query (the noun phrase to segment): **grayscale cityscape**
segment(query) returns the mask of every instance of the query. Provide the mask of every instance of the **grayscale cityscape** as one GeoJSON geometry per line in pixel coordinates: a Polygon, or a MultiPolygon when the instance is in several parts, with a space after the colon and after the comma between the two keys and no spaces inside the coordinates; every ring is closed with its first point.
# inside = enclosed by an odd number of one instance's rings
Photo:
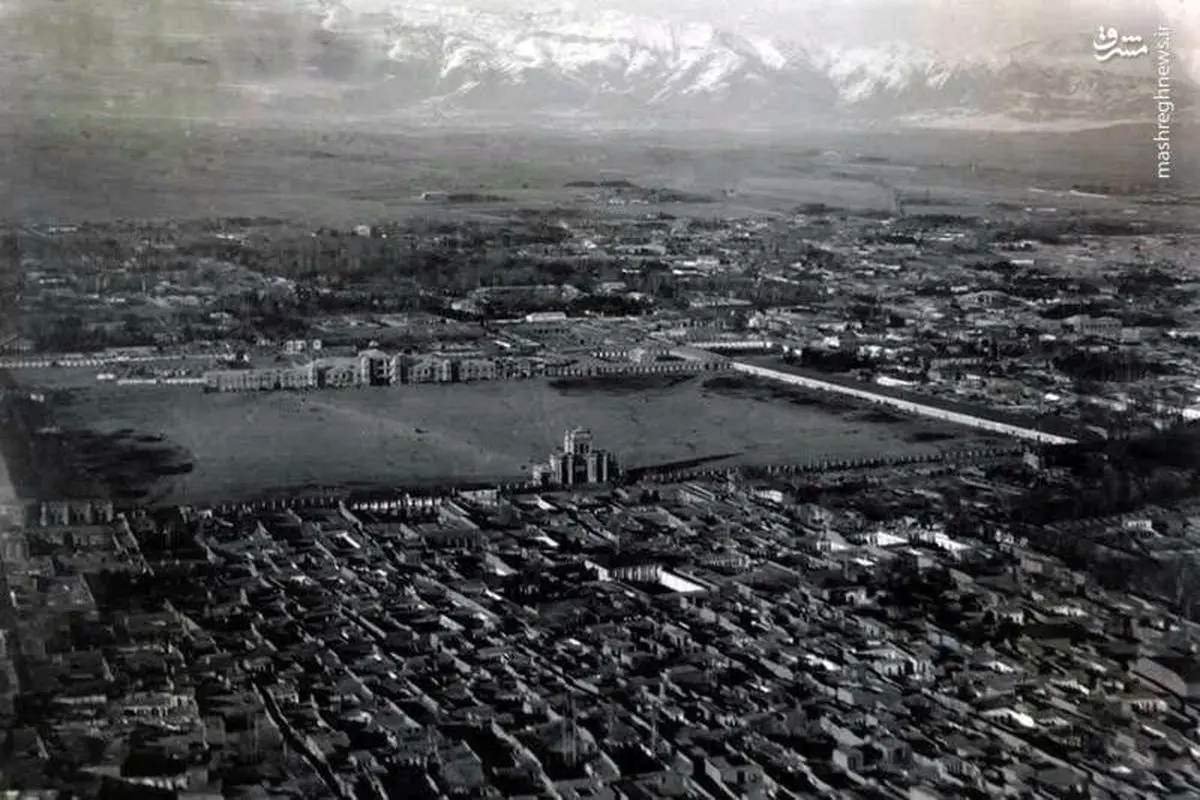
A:
{"type": "Polygon", "coordinates": [[[1200,798],[1200,5],[1179,0],[789,0],[0,0],[0,798],[704,800],[1200,798]]]}

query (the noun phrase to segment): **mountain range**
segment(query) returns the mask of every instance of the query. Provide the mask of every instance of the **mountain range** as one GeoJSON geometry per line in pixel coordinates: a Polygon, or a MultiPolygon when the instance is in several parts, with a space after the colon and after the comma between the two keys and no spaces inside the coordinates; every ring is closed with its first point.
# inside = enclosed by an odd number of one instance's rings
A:
{"type": "MultiPolygon", "coordinates": [[[[1154,50],[1139,58],[1096,61],[1090,31],[1065,40],[1037,41],[995,52],[952,57],[900,43],[849,46],[744,35],[703,22],[690,23],[603,12],[485,12],[442,2],[435,4],[407,3],[371,13],[355,12],[343,2],[318,2],[322,47],[306,68],[311,73],[349,88],[345,99],[357,107],[446,115],[472,113],[503,117],[546,115],[624,122],[769,127],[777,124],[858,125],[968,124],[981,118],[1019,125],[1092,125],[1152,118],[1156,59],[1154,50]]],[[[1182,111],[1189,111],[1198,86],[1183,75],[1192,63],[1176,64],[1175,98],[1182,111]]]]}
{"type": "MultiPolygon", "coordinates": [[[[115,2],[111,51],[100,65],[75,58],[46,65],[45,47],[30,54],[26,94],[66,91],[93,98],[119,92],[138,97],[152,95],[161,107],[190,87],[238,95],[257,108],[299,113],[440,120],[469,117],[515,122],[547,119],[563,123],[768,129],[778,126],[934,126],[1085,127],[1133,121],[1153,123],[1157,63],[1155,41],[1146,33],[1150,50],[1144,57],[1096,61],[1090,31],[973,53],[938,51],[901,42],[874,41],[848,45],[814,37],[752,34],[706,22],[559,4],[515,11],[512,4],[464,0],[389,3],[385,0],[221,0],[231,10],[195,33],[172,31],[169,43],[161,41],[162,22],[150,23],[115,2]],[[157,79],[156,94],[139,85],[157,79]]],[[[1193,52],[1178,46],[1172,56],[1175,116],[1195,117],[1200,61],[1193,52]]]]}

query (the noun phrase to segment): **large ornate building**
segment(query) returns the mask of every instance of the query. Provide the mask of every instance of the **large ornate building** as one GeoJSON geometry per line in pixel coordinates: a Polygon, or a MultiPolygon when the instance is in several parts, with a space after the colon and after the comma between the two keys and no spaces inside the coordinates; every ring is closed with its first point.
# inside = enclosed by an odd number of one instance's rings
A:
{"type": "Polygon", "coordinates": [[[594,449],[592,433],[584,429],[572,429],[565,433],[562,448],[551,454],[548,463],[535,468],[535,480],[549,486],[571,486],[606,483],[616,477],[617,469],[614,456],[609,451],[594,449]]]}

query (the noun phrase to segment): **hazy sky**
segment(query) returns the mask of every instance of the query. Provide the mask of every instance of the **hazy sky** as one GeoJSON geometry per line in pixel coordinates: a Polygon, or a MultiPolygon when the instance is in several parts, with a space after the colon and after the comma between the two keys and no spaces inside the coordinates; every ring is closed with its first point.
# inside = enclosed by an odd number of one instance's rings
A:
{"type": "MultiPolygon", "coordinates": [[[[1166,19],[1181,36],[1187,31],[1200,38],[1200,0],[451,0],[457,4],[494,9],[518,8],[536,10],[570,6],[581,9],[611,9],[633,14],[661,15],[694,21],[708,21],[749,32],[792,38],[823,38],[847,44],[897,39],[935,48],[988,48],[1073,33],[1093,31],[1098,25],[1153,24],[1166,19]]],[[[361,7],[404,6],[391,0],[344,0],[347,4],[361,7]]]]}
{"type": "MultiPolygon", "coordinates": [[[[856,41],[905,40],[931,46],[987,47],[998,42],[1025,41],[1069,32],[1090,31],[1100,24],[1117,24],[1139,20],[1167,20],[1179,34],[1200,38],[1200,0],[443,0],[447,6],[463,6],[503,10],[541,10],[571,6],[586,14],[609,9],[634,14],[675,17],[690,21],[709,21],[725,26],[790,38],[826,38],[848,43],[856,41]]],[[[286,11],[336,3],[361,9],[402,8],[407,4],[399,0],[130,0],[120,5],[97,0],[0,0],[0,10],[19,9],[64,19],[84,14],[94,19],[90,5],[114,11],[119,5],[155,16],[186,10],[190,19],[196,7],[207,6],[209,15],[229,15],[237,7],[286,11]]]]}

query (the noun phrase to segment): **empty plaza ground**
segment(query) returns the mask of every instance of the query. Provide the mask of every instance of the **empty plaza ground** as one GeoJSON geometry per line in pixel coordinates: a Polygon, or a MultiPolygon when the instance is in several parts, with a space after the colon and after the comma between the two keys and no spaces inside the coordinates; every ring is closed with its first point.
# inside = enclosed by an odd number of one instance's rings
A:
{"type": "Polygon", "coordinates": [[[994,441],[974,431],[926,420],[885,418],[868,409],[831,409],[810,401],[736,392],[696,378],[627,390],[610,387],[558,387],[542,381],[418,386],[297,393],[207,394],[194,387],[106,387],[77,392],[54,413],[57,423],[65,429],[157,435],[190,452],[194,468],[189,474],[166,477],[155,498],[164,502],[220,502],[309,487],[406,486],[447,482],[519,479],[534,461],[545,458],[568,427],[588,427],[594,432],[597,446],[615,451],[623,465],[634,467],[723,456],[719,463],[781,464],[808,461],[826,456],[849,457],[927,452],[994,441]]]}

